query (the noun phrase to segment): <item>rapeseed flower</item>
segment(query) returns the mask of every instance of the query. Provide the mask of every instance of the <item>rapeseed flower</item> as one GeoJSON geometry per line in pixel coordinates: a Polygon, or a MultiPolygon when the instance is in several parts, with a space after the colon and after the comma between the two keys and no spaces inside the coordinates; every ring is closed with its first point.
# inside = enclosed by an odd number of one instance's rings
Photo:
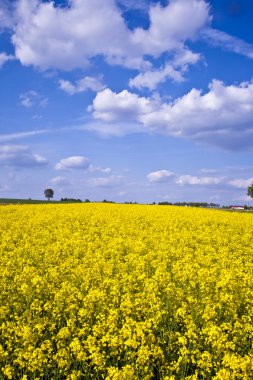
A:
{"type": "Polygon", "coordinates": [[[51,205],[5,206],[0,211],[0,379],[68,379],[147,380],[210,379],[223,380],[253,379],[253,220],[251,214],[226,213],[221,211],[189,208],[154,206],[97,204],[51,205]]]}

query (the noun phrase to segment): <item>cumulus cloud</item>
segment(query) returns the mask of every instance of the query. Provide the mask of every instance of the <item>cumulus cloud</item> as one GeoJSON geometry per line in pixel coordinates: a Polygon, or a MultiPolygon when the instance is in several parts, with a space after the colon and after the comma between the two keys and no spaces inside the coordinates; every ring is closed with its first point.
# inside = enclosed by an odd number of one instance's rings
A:
{"type": "Polygon", "coordinates": [[[137,75],[136,77],[130,79],[129,84],[130,87],[134,87],[139,89],[146,88],[153,90],[157,87],[158,84],[165,82],[168,78],[178,83],[183,82],[185,79],[184,75],[188,70],[189,66],[197,63],[201,59],[201,55],[197,53],[194,53],[188,49],[184,48],[176,53],[174,58],[167,62],[164,66],[157,69],[153,68],[137,75]]]}
{"type": "Polygon", "coordinates": [[[163,68],[156,70],[155,69],[138,74],[137,76],[131,79],[130,78],[129,85],[130,87],[134,87],[140,89],[145,87],[151,89],[149,90],[153,90],[156,88],[159,83],[163,83],[164,82],[169,78],[176,82],[182,82],[184,79],[180,71],[176,70],[171,63],[167,63],[163,68]]]}
{"type": "Polygon", "coordinates": [[[165,82],[169,78],[178,83],[185,81],[184,74],[188,69],[190,65],[195,64],[201,59],[201,55],[190,51],[186,49],[177,53],[173,60],[168,62],[162,67],[158,69],[147,70],[146,72],[138,74],[135,78],[130,79],[129,84],[130,87],[134,87],[140,89],[145,87],[153,91],[157,86],[159,84],[165,82]]]}
{"type": "MultiPolygon", "coordinates": [[[[97,173],[110,174],[112,171],[112,169],[108,167],[104,167],[92,165],[90,161],[87,157],[81,156],[72,156],[70,157],[61,159],[55,166],[55,170],[60,170],[67,171],[77,169],[85,170],[89,173],[97,173]]],[[[56,180],[64,178],[62,177],[56,177],[55,176],[56,180]]]]}
{"type": "Polygon", "coordinates": [[[149,14],[150,20],[150,27],[146,30],[139,28],[135,29],[132,38],[144,54],[150,54],[154,56],[158,56],[166,51],[182,48],[184,42],[190,39],[194,39],[200,30],[210,22],[209,7],[205,1],[200,0],[174,0],[169,2],[167,6],[163,7],[159,4],[156,5],[150,8],[149,14]]]}
{"type": "Polygon", "coordinates": [[[176,184],[181,186],[190,185],[207,185],[205,186],[213,185],[217,185],[222,183],[226,180],[225,179],[224,177],[214,177],[200,176],[202,177],[194,176],[189,174],[183,175],[178,175],[171,171],[165,170],[164,169],[158,171],[149,173],[147,176],[148,181],[151,183],[159,183],[172,181],[176,184]]]}
{"type": "MultiPolygon", "coordinates": [[[[253,146],[253,82],[246,82],[236,85],[226,85],[222,82],[218,80],[214,80],[210,83],[208,91],[204,93],[200,90],[194,88],[185,95],[169,103],[165,103],[156,99],[141,97],[135,94],[125,90],[117,94],[108,89],[106,89],[96,95],[92,106],[88,107],[92,113],[94,118],[103,122],[129,122],[131,126],[130,133],[134,132],[133,125],[136,125],[136,132],[139,132],[141,126],[143,132],[164,134],[170,136],[187,138],[231,149],[240,149],[253,146]]],[[[103,130],[103,124],[102,122],[99,129],[103,130]]],[[[99,127],[97,124],[97,131],[99,127]]],[[[128,132],[126,128],[125,133],[128,132]]]]}
{"type": "Polygon", "coordinates": [[[39,94],[35,91],[34,90],[30,90],[30,91],[20,94],[20,104],[25,107],[28,108],[30,108],[34,106],[43,107],[44,107],[47,105],[48,101],[48,99],[43,96],[39,94]]]}
{"type": "Polygon", "coordinates": [[[158,171],[149,173],[147,176],[148,181],[152,183],[161,182],[167,182],[172,178],[174,177],[174,173],[170,171],[166,170],[160,170],[158,171]]]}
{"type": "Polygon", "coordinates": [[[55,170],[70,170],[77,169],[88,170],[90,166],[90,160],[87,158],[83,156],[72,156],[70,157],[61,159],[55,166],[55,170]]]}
{"type": "Polygon", "coordinates": [[[17,4],[15,26],[12,41],[15,47],[16,55],[23,65],[34,65],[42,69],[53,68],[69,70],[87,65],[90,59],[100,54],[111,64],[119,64],[127,67],[141,69],[152,66],[151,62],[147,60],[147,54],[157,58],[165,52],[171,52],[184,51],[186,42],[197,36],[204,26],[209,25],[210,20],[209,7],[205,0],[171,0],[167,6],[154,5],[149,8],[150,25],[148,29],[137,28],[133,31],[128,28],[121,13],[122,7],[117,7],[117,0],[72,0],[67,7],[59,7],[53,1],[47,2],[36,0],[19,0],[17,4]]]}
{"type": "Polygon", "coordinates": [[[52,67],[65,70],[69,70],[80,67],[82,68],[86,66],[90,58],[98,55],[102,55],[109,61],[118,61],[123,64],[127,59],[130,66],[131,66],[130,60],[134,66],[140,65],[141,59],[135,55],[130,46],[130,35],[119,10],[113,0],[103,1],[105,0],[75,0],[71,1],[68,7],[58,7],[52,2],[41,2],[37,0],[19,0],[17,10],[17,23],[14,34],[12,39],[15,46],[17,58],[25,65],[33,65],[44,69],[52,67]]]}
{"type": "Polygon", "coordinates": [[[101,81],[101,78],[97,78],[88,76],[85,76],[85,77],[79,80],[75,83],[74,84],[69,81],[63,79],[59,80],[59,88],[65,92],[70,95],[75,95],[73,94],[81,93],[89,89],[95,92],[101,91],[104,87],[104,86],[101,81]]]}
{"type": "Polygon", "coordinates": [[[184,175],[177,178],[176,183],[181,186],[190,185],[215,185],[219,184],[223,182],[223,180],[222,178],[214,177],[200,177],[189,175],[184,175]]]}
{"type": "MultiPolygon", "coordinates": [[[[66,6],[59,6],[55,1],[29,0],[17,0],[13,12],[7,0],[2,0],[4,5],[0,5],[0,24],[12,30],[12,40],[15,50],[15,56],[25,66],[32,65],[43,70],[54,68],[68,71],[77,68],[85,68],[94,57],[101,56],[110,64],[115,64],[139,70],[138,75],[130,80],[130,87],[141,88],[145,87],[153,90],[156,86],[169,78],[177,82],[181,82],[189,66],[198,62],[200,58],[200,54],[190,51],[189,42],[196,39],[203,39],[210,43],[233,52],[253,58],[252,45],[228,34],[210,27],[211,21],[211,12],[208,0],[170,0],[164,7],[160,3],[152,4],[143,0],[136,2],[132,0],[70,0],[66,6]],[[130,30],[122,14],[129,9],[143,11],[149,21],[149,26],[145,29],[141,27],[130,30]],[[172,58],[164,66],[157,69],[154,62],[165,53],[169,53],[172,58]]],[[[88,88],[94,91],[100,91],[99,85],[87,77],[75,83],[62,79],[59,84],[61,89],[70,94],[84,91],[88,88]]],[[[13,59],[12,55],[8,56],[8,60],[13,59]]],[[[2,61],[6,62],[6,57],[2,57],[2,61]]]]}
{"type": "Polygon", "coordinates": [[[148,181],[151,183],[166,183],[170,182],[177,185],[181,187],[186,186],[207,186],[205,187],[213,186],[217,186],[222,185],[223,188],[231,187],[237,189],[245,189],[253,183],[253,177],[247,178],[234,178],[228,175],[222,176],[217,176],[217,170],[215,171],[209,170],[205,171],[201,170],[201,172],[216,173],[216,176],[198,176],[190,174],[179,175],[173,172],[166,170],[160,170],[158,171],[149,173],[147,176],[148,181]]]}
{"type": "Polygon", "coordinates": [[[243,145],[251,144],[248,139],[253,133],[253,127],[252,123],[253,119],[253,83],[243,83],[236,85],[225,86],[221,81],[215,80],[209,85],[209,91],[204,94],[200,90],[192,89],[189,93],[169,104],[162,104],[159,109],[152,113],[143,115],[142,122],[147,128],[170,135],[185,137],[201,141],[210,142],[215,144],[232,148],[239,148],[243,145]]]}
{"type": "Polygon", "coordinates": [[[42,156],[37,154],[33,154],[27,146],[23,145],[0,145],[0,162],[2,165],[22,168],[23,167],[38,167],[47,165],[47,160],[42,156]]]}
{"type": "Polygon", "coordinates": [[[98,93],[93,101],[93,105],[88,107],[88,111],[92,112],[95,119],[99,119],[106,122],[114,122],[119,121],[123,122],[130,121],[139,121],[140,117],[145,114],[151,113],[154,108],[153,102],[148,98],[140,97],[137,95],[124,90],[118,94],[113,92],[108,88],[98,93]]]}

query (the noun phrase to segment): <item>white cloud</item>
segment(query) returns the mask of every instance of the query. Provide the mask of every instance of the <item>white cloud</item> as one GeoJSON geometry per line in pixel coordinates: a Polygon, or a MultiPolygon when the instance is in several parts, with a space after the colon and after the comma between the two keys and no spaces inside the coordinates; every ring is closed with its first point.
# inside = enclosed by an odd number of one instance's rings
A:
{"type": "Polygon", "coordinates": [[[60,160],[55,166],[55,170],[64,170],[81,169],[86,170],[89,168],[90,164],[90,162],[88,158],[81,156],[70,156],[72,157],[65,158],[60,160]]]}
{"type": "Polygon", "coordinates": [[[143,53],[158,56],[164,52],[176,49],[183,48],[183,43],[188,40],[196,37],[200,30],[210,22],[209,7],[205,1],[199,0],[171,0],[166,7],[163,7],[158,4],[150,8],[149,17],[150,15],[150,26],[148,30],[137,28],[134,32],[132,37],[133,41],[137,44],[143,53]]]}
{"type": "Polygon", "coordinates": [[[240,189],[247,189],[247,187],[251,185],[253,182],[253,177],[252,177],[248,179],[234,179],[229,181],[228,183],[233,187],[240,189]]]}
{"type": "Polygon", "coordinates": [[[171,182],[177,185],[182,186],[215,186],[220,185],[224,188],[231,187],[238,189],[242,189],[246,190],[253,182],[253,177],[248,178],[244,179],[240,178],[234,178],[228,175],[223,175],[217,176],[217,170],[202,169],[201,172],[204,173],[216,173],[216,176],[198,176],[190,174],[179,175],[171,171],[165,170],[164,169],[158,171],[149,173],[147,176],[148,181],[151,183],[162,183],[171,182]]]}
{"type": "Polygon", "coordinates": [[[184,50],[178,52],[175,56],[174,59],[166,63],[163,68],[148,70],[143,73],[138,74],[135,78],[130,79],[129,84],[130,87],[134,87],[140,89],[146,87],[153,91],[157,86],[157,85],[164,82],[169,78],[178,83],[185,81],[184,74],[188,70],[189,66],[197,63],[200,59],[202,55],[193,52],[187,49],[182,49],[184,50]]]}
{"type": "Polygon", "coordinates": [[[0,52],[0,69],[6,62],[14,60],[16,58],[12,55],[8,55],[8,54],[4,52],[0,52]]]}
{"type": "Polygon", "coordinates": [[[168,78],[170,78],[176,82],[182,82],[184,79],[180,71],[176,70],[173,66],[172,64],[167,63],[164,67],[158,70],[153,69],[153,70],[138,74],[137,76],[131,79],[130,78],[129,85],[130,87],[134,87],[140,89],[144,87],[151,89],[149,90],[154,90],[157,86],[160,82],[161,83],[165,82],[168,78]]]}
{"type": "Polygon", "coordinates": [[[189,65],[192,65],[198,63],[201,58],[201,54],[192,52],[193,51],[189,50],[184,49],[183,51],[179,51],[175,56],[172,62],[175,67],[177,67],[181,68],[182,72],[184,72],[188,70],[189,65]]]}
{"type": "Polygon", "coordinates": [[[87,76],[79,80],[74,84],[69,81],[63,79],[59,80],[59,88],[64,91],[70,95],[74,95],[74,94],[83,92],[89,89],[95,92],[101,91],[104,87],[102,83],[100,78],[90,77],[91,76],[87,76]]]}
{"type": "Polygon", "coordinates": [[[210,43],[210,44],[214,46],[219,47],[225,50],[234,52],[235,53],[243,55],[251,59],[253,59],[253,45],[246,42],[236,37],[230,35],[222,31],[215,29],[211,28],[207,28],[203,30],[202,34],[206,41],[210,43]]]}
{"type": "MultiPolygon", "coordinates": [[[[0,8],[0,24],[12,28],[12,40],[15,50],[16,57],[24,65],[31,65],[44,69],[53,68],[67,70],[86,67],[94,57],[101,56],[110,64],[116,64],[142,71],[129,82],[132,87],[153,89],[159,84],[170,78],[175,81],[181,82],[189,66],[199,61],[200,55],[191,51],[187,43],[199,38],[217,46],[253,58],[253,52],[252,45],[228,34],[210,27],[211,19],[209,2],[205,0],[170,0],[166,6],[162,6],[158,3],[153,5],[143,0],[137,2],[132,0],[72,0],[68,2],[68,6],[59,6],[53,1],[31,0],[18,0],[14,11],[10,12],[9,1],[2,0],[3,4],[0,8]],[[128,28],[122,14],[123,10],[138,9],[144,12],[151,22],[147,30],[140,27],[133,30],[128,28]],[[158,69],[154,68],[152,62],[166,52],[170,53],[173,59],[158,69]]],[[[98,92],[98,86],[95,82],[86,84],[87,76],[83,83],[78,81],[74,84],[65,80],[60,80],[60,87],[70,94],[81,92],[88,88],[98,92]]],[[[8,55],[8,60],[14,58],[8,55]]],[[[2,56],[2,61],[7,59],[2,56]]]]}
{"type": "Polygon", "coordinates": [[[181,186],[190,185],[196,186],[201,185],[207,186],[212,185],[217,185],[221,184],[225,186],[230,186],[239,189],[247,189],[247,187],[253,183],[253,177],[248,179],[231,179],[224,177],[200,177],[189,175],[184,175],[177,177],[176,182],[176,184],[177,184],[181,186]]]}
{"type": "Polygon", "coordinates": [[[47,160],[43,157],[42,156],[37,154],[33,154],[27,146],[23,145],[1,145],[0,148],[0,161],[2,165],[22,168],[23,167],[36,167],[43,166],[47,165],[47,160]]]}
{"type": "Polygon", "coordinates": [[[184,175],[177,178],[176,183],[181,186],[190,185],[215,185],[219,184],[223,182],[223,180],[222,178],[214,177],[200,177],[189,175],[184,175]]]}
{"type": "Polygon", "coordinates": [[[52,67],[67,70],[86,66],[90,58],[98,55],[102,55],[109,61],[117,60],[122,64],[128,59],[130,65],[130,61],[140,61],[133,66],[140,65],[141,60],[134,54],[129,53],[130,43],[130,33],[125,25],[120,13],[113,0],[72,0],[68,7],[62,8],[55,6],[53,2],[41,2],[37,0],[20,0],[17,9],[17,24],[13,38],[13,42],[15,46],[17,58],[25,65],[34,65],[44,69],[52,67]],[[129,52],[127,57],[125,52],[129,52]]]}
{"type": "MultiPolygon", "coordinates": [[[[210,83],[208,91],[204,93],[200,90],[194,88],[187,94],[169,103],[162,103],[159,99],[145,98],[129,92],[125,90],[118,94],[108,89],[98,93],[89,109],[92,112],[95,119],[107,122],[129,122],[131,127],[129,130],[130,133],[142,131],[155,133],[159,133],[171,136],[187,138],[231,149],[241,149],[253,145],[253,82],[245,82],[226,86],[222,81],[214,80],[210,83]],[[136,131],[133,130],[135,125],[136,131]]],[[[96,125],[96,130],[103,130],[103,123],[96,125]]],[[[127,127],[124,132],[127,133],[127,127]]]]}
{"type": "Polygon", "coordinates": [[[88,108],[88,111],[93,111],[93,116],[95,119],[99,119],[106,122],[113,122],[120,121],[124,122],[134,120],[138,121],[140,117],[144,114],[150,113],[153,109],[153,102],[148,98],[140,97],[137,95],[124,90],[118,94],[113,92],[108,88],[98,93],[93,101],[93,105],[88,108]]]}
{"type": "Polygon", "coordinates": [[[166,182],[170,180],[170,179],[174,177],[174,173],[170,171],[166,170],[160,170],[158,171],[149,173],[147,176],[148,181],[152,183],[161,182],[166,182]]]}
{"type": "Polygon", "coordinates": [[[162,104],[159,110],[149,114],[143,115],[142,122],[147,128],[170,135],[190,138],[232,148],[239,148],[245,144],[250,144],[248,139],[253,133],[253,83],[243,83],[236,85],[225,86],[221,81],[214,80],[209,87],[209,91],[204,95],[200,90],[192,89],[189,93],[170,104],[162,104]]]}
{"type": "Polygon", "coordinates": [[[213,185],[217,185],[222,183],[226,181],[224,177],[209,177],[205,176],[201,177],[195,176],[189,174],[183,175],[178,175],[171,171],[165,170],[164,169],[158,171],[149,173],[147,176],[148,181],[152,183],[159,183],[172,181],[176,184],[181,186],[190,185],[207,185],[205,186],[213,185]]]}
{"type": "Polygon", "coordinates": [[[90,59],[101,54],[111,64],[118,64],[132,68],[141,68],[150,67],[151,63],[144,60],[144,56],[151,55],[157,58],[165,52],[169,51],[174,53],[178,51],[184,51],[186,42],[196,37],[204,26],[210,23],[209,6],[205,0],[172,0],[164,7],[157,5],[151,6],[149,10],[150,26],[147,30],[138,28],[133,31],[127,28],[119,8],[114,0],[72,0],[67,7],[58,7],[53,1],[47,2],[36,0],[19,0],[17,4],[16,21],[12,40],[15,47],[16,55],[23,65],[33,65],[43,69],[54,68],[69,70],[87,65],[90,59]]]}
{"type": "Polygon", "coordinates": [[[28,108],[30,108],[34,106],[43,107],[47,106],[48,100],[48,99],[39,94],[35,91],[34,90],[30,90],[30,91],[20,94],[20,104],[25,107],[28,108]]]}
{"type": "Polygon", "coordinates": [[[110,175],[112,176],[104,177],[98,177],[89,179],[88,183],[93,186],[96,187],[113,187],[121,185],[124,179],[124,177],[117,175],[110,175]]]}

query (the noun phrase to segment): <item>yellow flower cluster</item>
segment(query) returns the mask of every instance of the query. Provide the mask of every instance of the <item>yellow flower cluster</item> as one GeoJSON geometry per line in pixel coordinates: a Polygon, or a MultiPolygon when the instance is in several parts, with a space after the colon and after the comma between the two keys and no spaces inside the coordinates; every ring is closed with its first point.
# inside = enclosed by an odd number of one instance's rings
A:
{"type": "Polygon", "coordinates": [[[253,379],[253,215],[181,207],[101,204],[50,205],[4,206],[0,208],[0,379],[44,380],[63,379],[149,380],[210,379],[224,380],[253,379]]]}

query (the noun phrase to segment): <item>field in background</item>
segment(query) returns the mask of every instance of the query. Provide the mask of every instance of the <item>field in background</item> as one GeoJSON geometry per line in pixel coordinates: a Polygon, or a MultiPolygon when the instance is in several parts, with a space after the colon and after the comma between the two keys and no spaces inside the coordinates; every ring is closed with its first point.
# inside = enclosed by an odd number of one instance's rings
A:
{"type": "Polygon", "coordinates": [[[51,201],[45,200],[41,200],[25,199],[7,198],[0,198],[0,205],[11,204],[48,204],[49,202],[54,204],[55,203],[62,203],[61,201],[49,200],[51,201]]]}
{"type": "Polygon", "coordinates": [[[0,379],[117,379],[121,380],[142,379],[223,379],[253,379],[253,275],[253,220],[251,214],[227,213],[215,210],[159,206],[96,204],[52,205],[13,205],[0,208],[0,379]]]}

